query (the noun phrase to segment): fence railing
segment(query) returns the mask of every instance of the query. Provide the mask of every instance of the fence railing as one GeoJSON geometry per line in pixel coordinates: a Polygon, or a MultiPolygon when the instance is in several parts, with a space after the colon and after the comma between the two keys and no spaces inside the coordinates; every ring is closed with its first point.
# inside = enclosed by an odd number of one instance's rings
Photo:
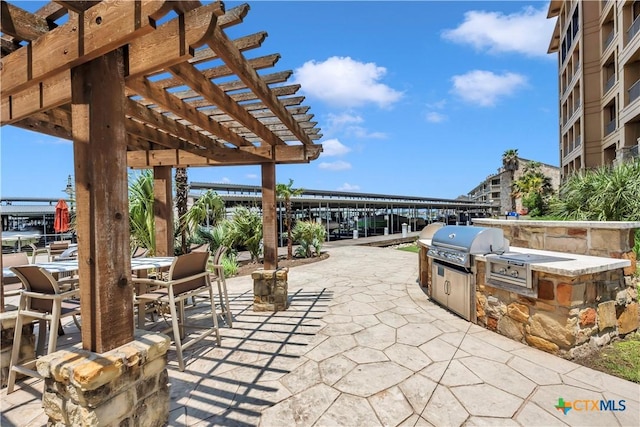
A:
{"type": "Polygon", "coordinates": [[[634,102],[639,96],[640,98],[640,79],[639,79],[629,88],[628,92],[629,96],[629,103],[634,102]]]}

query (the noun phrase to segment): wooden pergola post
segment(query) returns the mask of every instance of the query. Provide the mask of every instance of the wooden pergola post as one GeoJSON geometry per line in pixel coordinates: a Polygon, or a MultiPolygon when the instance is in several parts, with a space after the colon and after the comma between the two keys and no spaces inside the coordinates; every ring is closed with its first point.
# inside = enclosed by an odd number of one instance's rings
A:
{"type": "Polygon", "coordinates": [[[277,218],[276,213],[276,182],[275,163],[261,163],[262,187],[262,204],[263,226],[264,270],[272,270],[277,268],[278,260],[277,218]]]}
{"type": "Polygon", "coordinates": [[[77,222],[83,349],[103,353],[133,340],[133,289],[130,282],[131,275],[129,218],[128,213],[127,148],[124,107],[125,94],[123,50],[118,49],[71,69],[73,139],[77,205],[77,222]]]}
{"type": "Polygon", "coordinates": [[[155,256],[174,256],[174,235],[173,212],[172,183],[172,166],[157,166],[153,168],[154,184],[154,205],[155,227],[155,256]]]}

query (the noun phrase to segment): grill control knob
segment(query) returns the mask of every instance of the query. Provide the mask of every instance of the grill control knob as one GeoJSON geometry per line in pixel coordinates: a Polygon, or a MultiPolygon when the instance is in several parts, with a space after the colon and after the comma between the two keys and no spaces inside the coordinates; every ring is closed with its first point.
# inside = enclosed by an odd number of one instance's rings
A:
{"type": "Polygon", "coordinates": [[[519,274],[517,270],[515,270],[511,272],[511,276],[515,278],[516,278],[520,275],[519,274]]]}
{"type": "Polygon", "coordinates": [[[502,267],[504,268],[500,268],[499,271],[500,274],[506,274],[507,272],[506,268],[502,267]]]}

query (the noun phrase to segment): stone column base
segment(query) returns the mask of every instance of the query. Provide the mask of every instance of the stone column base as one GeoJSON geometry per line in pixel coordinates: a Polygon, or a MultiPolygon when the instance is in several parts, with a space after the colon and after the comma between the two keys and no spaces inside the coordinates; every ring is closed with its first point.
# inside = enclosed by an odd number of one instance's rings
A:
{"type": "Polygon", "coordinates": [[[288,268],[273,270],[258,270],[252,273],[252,278],[254,282],[254,299],[253,310],[256,312],[273,311],[271,312],[286,310],[288,307],[288,268]]]}
{"type": "Polygon", "coordinates": [[[170,405],[166,353],[170,344],[170,338],[163,334],[140,330],[136,330],[134,341],[103,354],[99,354],[77,348],[58,351],[37,360],[36,365],[39,374],[44,377],[45,383],[43,398],[43,408],[49,419],[48,426],[139,426],[160,427],[168,423],[170,405]]]}

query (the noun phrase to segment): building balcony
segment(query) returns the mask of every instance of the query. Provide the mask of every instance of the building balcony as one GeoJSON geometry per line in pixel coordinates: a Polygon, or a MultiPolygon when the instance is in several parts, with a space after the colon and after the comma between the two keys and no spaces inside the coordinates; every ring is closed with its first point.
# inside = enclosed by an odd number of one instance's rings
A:
{"type": "Polygon", "coordinates": [[[612,88],[616,81],[615,74],[613,74],[613,75],[609,77],[605,84],[604,91],[602,92],[606,94],[611,88],[612,88]]]}
{"type": "Polygon", "coordinates": [[[618,165],[627,161],[640,157],[639,148],[640,144],[635,146],[627,147],[622,147],[616,151],[616,155],[615,164],[618,165]]]}
{"type": "Polygon", "coordinates": [[[614,39],[614,35],[615,36],[613,29],[608,35],[604,42],[602,51],[604,52],[611,44],[614,39]]]}
{"type": "Polygon", "coordinates": [[[628,39],[627,39],[629,43],[636,35],[637,35],[640,30],[640,16],[638,16],[634,21],[630,27],[627,32],[628,39]]]}
{"type": "Polygon", "coordinates": [[[616,120],[614,119],[607,123],[605,127],[605,136],[607,136],[616,130],[616,120]]]}
{"type": "Polygon", "coordinates": [[[629,103],[633,102],[640,97],[640,79],[638,79],[628,90],[629,99],[629,103]]]}

